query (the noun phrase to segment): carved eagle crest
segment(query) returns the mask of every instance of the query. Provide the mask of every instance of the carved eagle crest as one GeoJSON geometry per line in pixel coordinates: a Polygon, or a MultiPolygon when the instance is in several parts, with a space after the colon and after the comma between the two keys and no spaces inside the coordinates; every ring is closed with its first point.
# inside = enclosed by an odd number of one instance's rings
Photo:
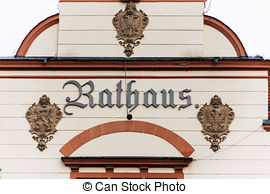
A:
{"type": "Polygon", "coordinates": [[[202,133],[208,137],[204,138],[211,143],[211,147],[210,148],[214,151],[216,151],[220,149],[220,148],[219,144],[225,140],[226,139],[226,135],[230,132],[229,127],[235,116],[232,108],[230,108],[227,104],[223,105],[220,97],[216,95],[211,99],[211,101],[209,105],[205,104],[199,111],[197,115],[198,120],[200,121],[203,127],[202,133]]]}
{"type": "Polygon", "coordinates": [[[133,50],[136,45],[137,47],[140,43],[140,41],[138,41],[144,37],[143,32],[149,22],[149,20],[147,16],[142,10],[138,11],[136,8],[136,4],[132,2],[128,2],[126,6],[125,10],[120,10],[115,16],[112,21],[113,24],[117,32],[117,34],[116,38],[119,40],[119,44],[125,48],[124,52],[128,57],[134,54],[133,50]]]}
{"type": "Polygon", "coordinates": [[[50,100],[46,95],[43,95],[40,99],[38,104],[34,103],[28,110],[26,113],[26,118],[28,121],[31,127],[29,131],[32,135],[33,134],[32,138],[36,141],[38,142],[38,144],[37,148],[41,151],[42,151],[47,148],[46,143],[52,139],[53,137],[52,135],[57,131],[56,128],[57,123],[61,120],[62,116],[62,113],[60,109],[55,104],[51,105],[50,100]]]}

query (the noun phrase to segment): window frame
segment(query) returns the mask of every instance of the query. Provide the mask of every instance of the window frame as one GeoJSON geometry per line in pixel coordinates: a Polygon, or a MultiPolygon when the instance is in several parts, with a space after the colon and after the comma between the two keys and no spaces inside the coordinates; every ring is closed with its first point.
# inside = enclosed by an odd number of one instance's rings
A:
{"type": "Polygon", "coordinates": [[[70,177],[72,179],[118,179],[122,179],[126,178],[135,179],[183,179],[184,177],[183,168],[187,167],[192,160],[192,158],[186,157],[61,157],[62,161],[64,162],[65,166],[69,166],[71,170],[70,177]],[[126,173],[114,172],[114,168],[125,167],[135,167],[140,169],[140,173],[126,173]],[[175,172],[171,173],[149,173],[148,170],[150,168],[173,168],[175,172]],[[80,172],[80,167],[101,167],[105,168],[106,172],[80,172]]]}

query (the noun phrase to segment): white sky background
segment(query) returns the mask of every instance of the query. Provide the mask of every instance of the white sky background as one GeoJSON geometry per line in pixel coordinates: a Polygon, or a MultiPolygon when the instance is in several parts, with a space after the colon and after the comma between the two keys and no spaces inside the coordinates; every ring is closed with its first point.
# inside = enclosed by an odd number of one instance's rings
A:
{"type": "MultiPolygon", "coordinates": [[[[242,42],[249,56],[253,56],[260,55],[267,59],[270,59],[270,0],[208,0],[206,4],[206,10],[209,10],[206,14],[214,17],[220,20],[231,28],[238,36],[242,42]]],[[[14,56],[24,38],[33,27],[46,18],[54,14],[59,13],[58,4],[59,0],[0,0],[0,22],[1,26],[0,35],[0,56],[14,56]]]]}

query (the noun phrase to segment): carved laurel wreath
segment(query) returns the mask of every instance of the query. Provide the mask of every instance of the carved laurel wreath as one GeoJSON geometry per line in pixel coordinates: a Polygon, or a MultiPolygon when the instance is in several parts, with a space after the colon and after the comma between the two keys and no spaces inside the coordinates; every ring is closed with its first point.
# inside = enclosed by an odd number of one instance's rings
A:
{"type": "Polygon", "coordinates": [[[220,145],[218,145],[226,139],[226,135],[230,132],[229,127],[235,116],[235,115],[232,108],[230,108],[227,104],[223,105],[221,99],[221,98],[216,95],[211,99],[211,101],[209,105],[205,104],[199,111],[197,115],[198,120],[200,121],[203,127],[202,133],[208,137],[204,138],[211,143],[211,147],[210,148],[215,152],[219,150],[220,149],[220,145]]]}
{"type": "Polygon", "coordinates": [[[53,137],[52,135],[57,131],[56,128],[57,123],[61,120],[62,116],[62,112],[61,112],[60,108],[58,108],[56,104],[51,105],[50,100],[46,95],[43,95],[40,99],[38,104],[34,103],[28,110],[26,113],[26,118],[28,121],[31,127],[29,131],[32,135],[33,134],[32,138],[36,141],[38,142],[38,144],[37,148],[41,151],[45,150],[47,148],[46,143],[52,139],[53,137]]]}
{"type": "Polygon", "coordinates": [[[134,54],[133,50],[136,45],[137,47],[140,43],[140,41],[138,41],[144,37],[143,32],[145,28],[148,24],[149,20],[147,16],[142,10],[138,11],[136,8],[136,4],[132,2],[128,2],[124,11],[120,10],[115,16],[112,21],[113,24],[117,32],[117,34],[116,38],[119,40],[119,44],[125,48],[124,53],[125,53],[127,57],[129,57],[133,54],[134,54]]]}

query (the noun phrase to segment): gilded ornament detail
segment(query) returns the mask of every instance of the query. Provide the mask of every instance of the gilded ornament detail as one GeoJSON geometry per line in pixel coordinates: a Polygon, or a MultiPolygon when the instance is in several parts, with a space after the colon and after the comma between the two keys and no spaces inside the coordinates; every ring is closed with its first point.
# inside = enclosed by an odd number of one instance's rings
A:
{"type": "Polygon", "coordinates": [[[52,139],[53,138],[53,134],[57,131],[56,128],[57,123],[62,119],[62,113],[59,107],[58,108],[56,104],[51,105],[49,97],[45,95],[43,95],[40,99],[38,104],[34,103],[28,110],[26,113],[26,118],[28,121],[31,127],[29,131],[33,135],[32,137],[36,142],[37,140],[38,144],[37,148],[41,151],[45,150],[47,148],[46,143],[52,139]]]}
{"type": "Polygon", "coordinates": [[[138,41],[144,37],[143,32],[149,22],[149,20],[147,16],[142,10],[138,11],[136,8],[136,4],[132,2],[128,2],[126,6],[125,10],[120,10],[115,16],[112,21],[113,24],[117,32],[117,36],[115,37],[119,40],[119,44],[125,48],[124,53],[125,53],[127,57],[129,57],[133,54],[134,54],[133,50],[136,45],[137,47],[140,43],[140,41],[138,41]]]}
{"type": "Polygon", "coordinates": [[[211,143],[211,147],[210,148],[215,152],[219,150],[220,149],[220,145],[218,145],[226,139],[226,135],[230,132],[229,127],[235,116],[235,115],[232,108],[230,108],[227,104],[223,105],[220,97],[216,95],[211,99],[211,101],[209,105],[205,104],[199,111],[197,115],[198,120],[200,121],[203,127],[202,133],[206,136],[205,139],[211,143]]]}

